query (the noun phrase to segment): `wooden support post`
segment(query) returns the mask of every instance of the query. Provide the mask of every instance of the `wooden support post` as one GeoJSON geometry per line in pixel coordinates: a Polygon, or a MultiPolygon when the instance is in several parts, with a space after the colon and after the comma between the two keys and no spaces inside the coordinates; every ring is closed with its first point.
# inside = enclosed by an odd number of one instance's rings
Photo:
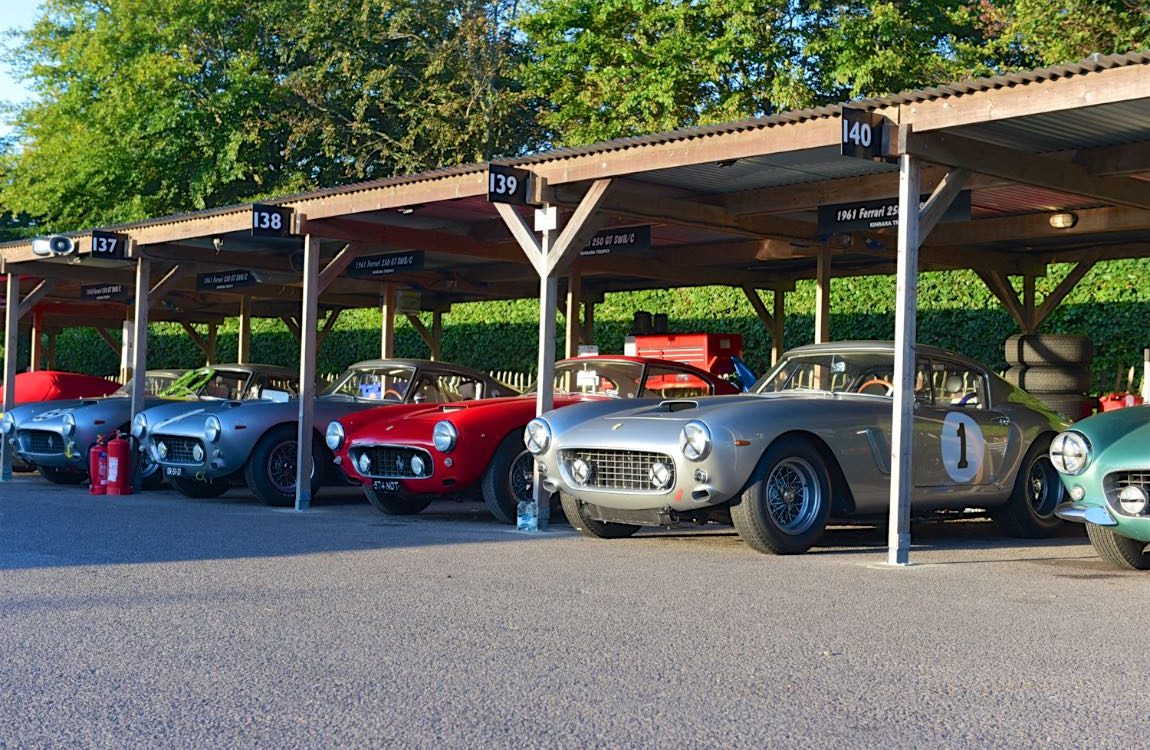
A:
{"type": "MultiPolygon", "coordinates": [[[[896,283],[895,352],[890,499],[888,535],[888,565],[909,565],[910,531],[910,503],[913,486],[912,450],[914,431],[914,387],[916,352],[916,331],[919,236],[920,166],[917,159],[902,152],[900,159],[898,245],[896,283]]],[[[902,137],[909,133],[909,126],[901,130],[902,137]]]]}
{"type": "Polygon", "coordinates": [[[980,269],[975,269],[975,272],[988,288],[1004,306],[1022,331],[1026,332],[1027,316],[1022,303],[1007,276],[1003,272],[980,269]]]}
{"type": "Polygon", "coordinates": [[[830,248],[824,243],[817,251],[815,320],[814,327],[814,343],[823,343],[830,340],[829,328],[830,314],[831,280],[830,272],[831,266],[831,257],[830,248]]]}
{"type": "Polygon", "coordinates": [[[309,509],[311,501],[311,477],[314,469],[312,454],[316,369],[318,310],[318,275],[320,248],[319,238],[309,234],[304,237],[304,256],[302,306],[300,321],[301,343],[299,366],[300,377],[298,407],[297,454],[296,466],[297,470],[295,510],[300,511],[309,509]]]}
{"type": "Polygon", "coordinates": [[[591,299],[585,297],[582,304],[583,310],[583,317],[581,329],[581,340],[587,344],[594,344],[595,340],[594,336],[595,302],[591,299]]]}
{"type": "MultiPolygon", "coordinates": [[[[3,401],[5,406],[10,407],[15,404],[15,378],[18,367],[18,328],[20,312],[19,297],[20,284],[19,275],[9,267],[6,274],[6,292],[4,346],[3,401]]],[[[0,439],[0,481],[10,481],[12,477],[12,465],[13,449],[8,439],[0,439]]]]}
{"type": "Polygon", "coordinates": [[[1023,277],[1023,292],[1022,299],[1023,307],[1022,311],[1023,315],[1023,333],[1033,333],[1035,329],[1035,298],[1036,290],[1035,275],[1026,273],[1023,277]]]}
{"type": "Polygon", "coordinates": [[[334,327],[343,309],[331,309],[326,317],[322,328],[317,335],[317,350],[322,347],[324,342],[334,327]]]}
{"type": "Polygon", "coordinates": [[[284,315],[280,316],[281,321],[297,341],[297,342],[301,340],[301,331],[300,324],[294,316],[284,315]]]}
{"type": "Polygon", "coordinates": [[[218,360],[217,356],[218,350],[218,324],[212,321],[208,326],[207,351],[207,364],[215,364],[218,360]]]}
{"type": "Polygon", "coordinates": [[[242,295],[240,303],[239,328],[237,347],[237,362],[241,364],[250,364],[251,349],[252,299],[250,295],[242,295]]]}
{"type": "Polygon", "coordinates": [[[568,277],[568,284],[565,315],[566,341],[565,356],[569,358],[577,356],[579,344],[581,343],[580,309],[581,295],[581,277],[579,271],[573,270],[568,277]]]}
{"type": "Polygon", "coordinates": [[[181,320],[180,324],[182,328],[204,356],[207,363],[211,365],[212,359],[212,355],[210,349],[209,342],[195,330],[192,324],[181,320]]]}
{"type": "Polygon", "coordinates": [[[390,283],[382,283],[380,307],[381,313],[381,334],[380,357],[384,359],[394,358],[395,348],[395,313],[396,297],[394,284],[390,283]]]}
{"type": "Polygon", "coordinates": [[[1040,308],[1035,312],[1034,321],[1034,328],[1037,329],[1093,267],[1098,262],[1099,250],[1090,250],[1082,258],[1056,288],[1046,296],[1040,308]]]}
{"type": "Polygon", "coordinates": [[[785,350],[785,290],[777,287],[773,293],[773,303],[774,311],[773,318],[775,327],[772,333],[771,362],[772,366],[776,364],[785,350]]]}
{"type": "Polygon", "coordinates": [[[43,329],[42,314],[37,311],[32,314],[32,322],[30,340],[30,360],[29,371],[36,371],[42,369],[41,364],[43,344],[41,338],[43,334],[43,329]]]}
{"type": "Polygon", "coordinates": [[[46,348],[47,358],[46,369],[51,370],[57,369],[56,356],[58,335],[60,331],[53,329],[48,332],[47,339],[47,350],[46,348]]]}
{"type": "Polygon", "coordinates": [[[432,313],[432,322],[431,335],[432,339],[431,352],[431,361],[439,361],[442,356],[443,311],[440,309],[435,309],[432,313]]]}
{"type": "MultiPolygon", "coordinates": [[[[131,413],[129,417],[129,425],[134,420],[135,416],[146,408],[146,380],[145,376],[147,357],[151,260],[141,257],[136,260],[136,274],[135,293],[131,339],[132,346],[128,363],[131,373],[131,413]]],[[[142,483],[142,473],[132,470],[132,485],[135,491],[140,491],[142,483]]],[[[133,449],[133,467],[138,454],[133,449]]]]}

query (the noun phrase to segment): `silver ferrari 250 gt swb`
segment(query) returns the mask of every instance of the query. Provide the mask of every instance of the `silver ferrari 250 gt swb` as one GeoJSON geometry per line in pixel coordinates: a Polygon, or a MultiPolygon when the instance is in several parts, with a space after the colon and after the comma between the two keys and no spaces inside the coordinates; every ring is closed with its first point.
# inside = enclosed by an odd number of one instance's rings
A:
{"type": "MultiPolygon", "coordinates": [[[[615,538],[630,536],[644,526],[672,526],[682,523],[732,523],[743,540],[757,551],[781,554],[802,553],[818,542],[828,522],[885,519],[889,504],[894,348],[891,342],[859,341],[804,346],[791,350],[747,394],[680,399],[608,413],[598,404],[577,405],[549,412],[529,423],[523,438],[537,460],[545,490],[559,493],[568,522],[588,537],[615,538]]],[[[914,422],[912,511],[918,514],[944,510],[985,509],[1013,536],[1048,536],[1060,522],[1053,512],[1065,493],[1047,454],[1051,440],[1068,422],[976,361],[941,349],[917,346],[914,422]]]]}

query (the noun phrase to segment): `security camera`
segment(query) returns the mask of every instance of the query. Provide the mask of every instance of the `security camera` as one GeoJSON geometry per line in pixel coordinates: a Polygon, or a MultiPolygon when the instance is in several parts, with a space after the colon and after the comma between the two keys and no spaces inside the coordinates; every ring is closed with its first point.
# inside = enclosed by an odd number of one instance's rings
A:
{"type": "Polygon", "coordinates": [[[76,250],[76,242],[70,237],[62,235],[55,235],[44,238],[37,238],[33,240],[32,249],[35,255],[43,257],[72,255],[76,250]]]}

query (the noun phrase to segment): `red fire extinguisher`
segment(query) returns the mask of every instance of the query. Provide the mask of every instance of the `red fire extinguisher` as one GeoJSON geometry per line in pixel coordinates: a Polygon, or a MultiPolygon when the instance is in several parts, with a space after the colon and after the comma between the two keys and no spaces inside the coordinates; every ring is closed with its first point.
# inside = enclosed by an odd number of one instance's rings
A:
{"type": "Polygon", "coordinates": [[[131,463],[130,442],[117,432],[107,445],[107,495],[125,495],[132,494],[132,470],[131,463]]]}
{"type": "Polygon", "coordinates": [[[90,479],[89,492],[94,495],[103,495],[107,493],[108,475],[108,453],[104,436],[100,435],[89,453],[89,473],[90,479]]]}

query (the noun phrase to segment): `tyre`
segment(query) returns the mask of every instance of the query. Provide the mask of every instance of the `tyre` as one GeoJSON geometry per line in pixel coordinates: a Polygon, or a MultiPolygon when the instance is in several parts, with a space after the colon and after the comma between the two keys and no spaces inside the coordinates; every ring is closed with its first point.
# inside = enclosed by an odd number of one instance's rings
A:
{"type": "Polygon", "coordinates": [[[1078,394],[1066,394],[1053,393],[1049,394],[1039,394],[1034,397],[1052,411],[1062,414],[1072,421],[1076,421],[1092,414],[1096,406],[1096,399],[1078,394]]]}
{"type": "Polygon", "coordinates": [[[502,440],[482,478],[481,488],[484,501],[492,515],[502,523],[516,524],[518,502],[533,500],[533,482],[534,458],[524,445],[521,430],[515,430],[502,440]]]}
{"type": "Polygon", "coordinates": [[[428,507],[433,500],[433,496],[427,495],[412,495],[408,496],[382,492],[373,489],[368,485],[364,485],[364,491],[365,495],[370,504],[377,510],[388,515],[404,516],[418,514],[428,507]]]}
{"type": "Polygon", "coordinates": [[[745,543],[760,552],[778,554],[800,554],[806,552],[823,534],[830,513],[831,499],[831,485],[826,464],[821,454],[808,439],[793,438],[777,441],[768,448],[761,458],[737,505],[731,506],[731,516],[736,530],[745,543]]]}
{"type": "Polygon", "coordinates": [[[41,476],[45,479],[54,484],[65,485],[75,485],[83,483],[87,480],[85,475],[78,473],[70,472],[60,468],[40,466],[37,468],[41,476]]]}
{"type": "Polygon", "coordinates": [[[1138,570],[1145,570],[1150,569],[1150,555],[1145,552],[1146,543],[1119,535],[1109,528],[1087,523],[1087,534],[1096,552],[1104,561],[1118,568],[1138,570]]]}
{"type": "Polygon", "coordinates": [[[583,503],[577,498],[567,493],[560,492],[560,502],[569,524],[575,529],[585,536],[602,539],[613,539],[626,538],[634,535],[641,527],[637,525],[606,522],[593,519],[588,516],[583,503]]]}
{"type": "MultiPolygon", "coordinates": [[[[298,447],[297,428],[294,424],[284,424],[271,429],[260,438],[244,466],[244,478],[250,490],[260,499],[269,505],[282,507],[294,505],[296,496],[297,456],[298,447]]],[[[317,493],[322,482],[326,460],[323,450],[313,435],[312,447],[313,469],[311,480],[311,491],[313,496],[317,493]]]]}
{"type": "Polygon", "coordinates": [[[1075,366],[1016,366],[1007,370],[1004,376],[1008,382],[1033,394],[1052,393],[1082,393],[1091,387],[1092,375],[1087,368],[1075,366]]]}
{"type": "Polygon", "coordinates": [[[1032,539],[1050,537],[1064,523],[1054,515],[1054,508],[1065,499],[1065,489],[1048,456],[1050,437],[1044,437],[1034,442],[1021,463],[1011,496],[1003,506],[992,510],[991,515],[1007,534],[1014,537],[1032,539]]]}
{"type": "Polygon", "coordinates": [[[1007,338],[1004,348],[1005,359],[1012,366],[1023,365],[1027,366],[1058,365],[1088,365],[1093,359],[1093,345],[1090,337],[1066,334],[1018,334],[1007,338]]]}
{"type": "Polygon", "coordinates": [[[169,482],[173,488],[186,497],[198,499],[216,498],[222,495],[230,489],[229,481],[220,479],[202,481],[186,477],[168,477],[169,482]]]}

